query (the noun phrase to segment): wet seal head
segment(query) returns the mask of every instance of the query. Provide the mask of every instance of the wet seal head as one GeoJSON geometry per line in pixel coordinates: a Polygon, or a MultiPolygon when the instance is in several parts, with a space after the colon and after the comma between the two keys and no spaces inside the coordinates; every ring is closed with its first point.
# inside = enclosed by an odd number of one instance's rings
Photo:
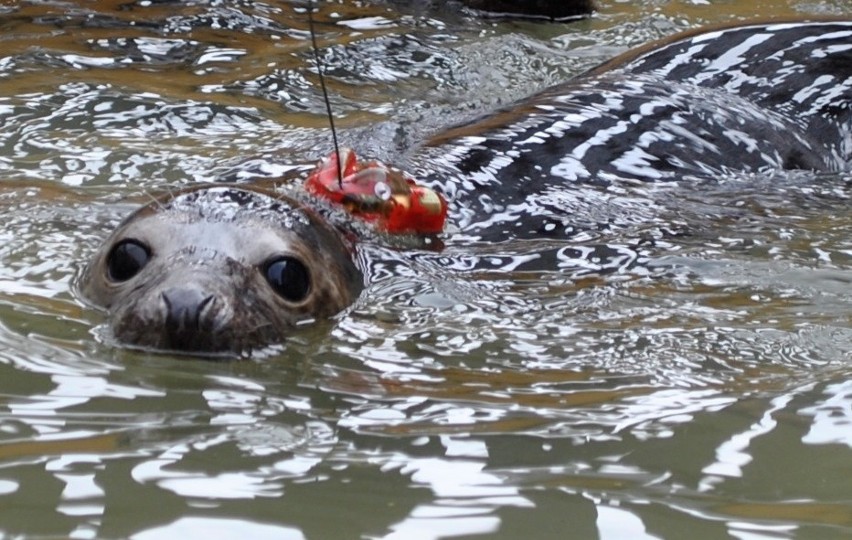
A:
{"type": "Polygon", "coordinates": [[[80,277],[79,290],[87,300],[108,310],[110,327],[116,339],[127,345],[149,349],[231,355],[247,354],[254,348],[282,340],[299,323],[336,314],[354,301],[363,287],[363,277],[353,261],[352,246],[320,216],[296,200],[265,191],[242,187],[217,185],[192,189],[162,198],[135,211],[108,238],[80,277]]]}

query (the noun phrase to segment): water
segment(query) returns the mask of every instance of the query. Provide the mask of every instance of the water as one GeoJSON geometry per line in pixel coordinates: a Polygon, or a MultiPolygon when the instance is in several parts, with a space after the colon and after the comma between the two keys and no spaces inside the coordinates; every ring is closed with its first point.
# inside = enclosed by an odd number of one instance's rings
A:
{"type": "MultiPolygon", "coordinates": [[[[682,187],[650,186],[615,194],[636,219],[613,231],[588,231],[576,241],[617,240],[642,263],[604,276],[578,258],[573,245],[516,242],[494,246],[453,238],[439,254],[366,243],[359,254],[372,281],[356,305],[334,320],[318,323],[247,362],[212,362],[126,351],[103,340],[103,315],[83,304],[74,292],[75,277],[111,227],[149,195],[201,181],[274,177],[304,170],[331,147],[306,34],[307,20],[293,3],[187,2],[6,3],[0,9],[0,348],[0,534],[4,538],[450,538],[486,535],[495,538],[842,538],[852,533],[852,308],[852,211],[849,174],[729,177],[682,187]]],[[[714,1],[603,2],[596,18],[571,24],[486,21],[420,2],[326,4],[317,19],[342,141],[368,154],[396,161],[440,126],[510,102],[643,42],[697,25],[764,15],[850,14],[850,1],[714,1]]]]}

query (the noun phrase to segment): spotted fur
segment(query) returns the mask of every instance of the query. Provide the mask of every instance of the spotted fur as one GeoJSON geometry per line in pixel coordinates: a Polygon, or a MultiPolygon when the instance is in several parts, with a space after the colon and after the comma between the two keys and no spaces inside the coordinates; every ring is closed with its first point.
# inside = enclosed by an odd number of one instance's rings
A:
{"type": "Polygon", "coordinates": [[[578,190],[577,185],[609,185],[619,182],[653,182],[720,177],[733,172],[760,172],[796,169],[819,171],[849,171],[852,148],[852,21],[828,21],[748,25],[681,37],[634,52],[480,120],[447,131],[431,141],[418,158],[420,176],[452,198],[464,229],[477,231],[482,239],[541,234],[555,218],[561,230],[574,229],[558,209],[572,206],[564,200],[566,190],[578,190]],[[524,214],[525,227],[518,228],[518,214],[524,214]],[[494,220],[495,213],[504,215],[504,220],[494,220]]]}

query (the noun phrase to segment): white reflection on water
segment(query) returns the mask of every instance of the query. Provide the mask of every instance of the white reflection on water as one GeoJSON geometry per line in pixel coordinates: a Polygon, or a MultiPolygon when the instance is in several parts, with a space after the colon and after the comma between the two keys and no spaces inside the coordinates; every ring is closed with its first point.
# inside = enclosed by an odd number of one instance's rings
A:
{"type": "Polygon", "coordinates": [[[306,537],[298,529],[278,525],[274,525],[236,519],[189,517],[183,517],[169,524],[149,529],[132,535],[130,540],[170,540],[187,538],[203,538],[207,540],[232,540],[238,538],[257,540],[302,540],[306,537]]]}
{"type": "Polygon", "coordinates": [[[596,505],[598,515],[596,521],[599,535],[601,540],[608,540],[621,539],[642,540],[659,539],[659,536],[648,534],[642,521],[638,516],[627,510],[605,505],[596,505]]]}
{"type": "MultiPolygon", "coordinates": [[[[716,448],[716,461],[704,467],[702,471],[706,476],[699,482],[699,489],[703,491],[709,491],[724,478],[742,478],[742,468],[753,460],[753,455],[748,450],[754,439],[771,432],[778,426],[777,422],[773,416],[774,413],[785,410],[797,393],[792,392],[775,398],[770,401],[770,406],[758,421],[753,424],[745,431],[732,436],[716,448]]],[[[809,384],[808,389],[813,387],[809,384]]]]}
{"type": "Polygon", "coordinates": [[[842,444],[852,448],[852,381],[848,380],[839,383],[827,385],[824,391],[826,399],[812,406],[798,410],[801,415],[813,417],[808,433],[802,438],[802,442],[815,445],[824,444],[842,444]]]}
{"type": "Polygon", "coordinates": [[[257,497],[279,497],[283,494],[284,486],[279,482],[272,482],[265,478],[246,472],[236,472],[207,475],[208,474],[168,470],[169,466],[173,465],[192,452],[193,448],[185,444],[170,449],[158,459],[145,461],[133,468],[131,475],[134,480],[140,483],[154,482],[161,488],[184,497],[206,499],[253,499],[257,497]]]}
{"type": "MultiPolygon", "coordinates": [[[[508,485],[498,476],[485,471],[485,462],[453,458],[447,459],[434,458],[418,459],[398,454],[383,462],[382,466],[385,470],[398,468],[401,474],[410,474],[412,483],[431,489],[435,497],[430,503],[414,507],[405,519],[388,527],[393,532],[380,538],[387,540],[417,539],[426,540],[495,532],[499,528],[500,518],[490,515],[498,507],[531,508],[535,506],[529,499],[521,495],[519,488],[508,485]]],[[[459,441],[448,438],[441,438],[447,448],[447,455],[461,455],[473,449],[475,455],[486,451],[485,444],[474,441],[459,441]]]]}
{"type": "Polygon", "coordinates": [[[50,378],[56,386],[50,391],[43,395],[35,395],[13,401],[8,404],[9,411],[18,416],[32,418],[33,427],[43,433],[50,433],[58,430],[49,419],[40,419],[37,417],[48,417],[60,415],[60,410],[71,408],[88,402],[93,398],[107,397],[125,400],[131,400],[143,397],[162,397],[164,392],[113,383],[100,376],[58,375],[54,375],[50,378]]]}
{"type": "Polygon", "coordinates": [[[776,540],[779,538],[784,538],[795,537],[796,527],[787,525],[777,525],[759,524],[748,522],[732,521],[728,523],[728,528],[727,532],[734,538],[741,540],[776,540]]]}
{"type": "MultiPolygon", "coordinates": [[[[460,536],[486,534],[496,532],[499,527],[499,519],[495,517],[477,517],[439,518],[434,516],[431,507],[418,508],[410,518],[391,526],[393,533],[380,537],[384,540],[435,540],[460,536]]],[[[470,513],[471,509],[467,509],[466,513],[470,513]]],[[[439,513],[443,513],[442,509],[439,513]]]]}
{"type": "Polygon", "coordinates": [[[0,479],[0,495],[5,495],[13,493],[17,491],[19,487],[18,482],[8,480],[0,479]]]}

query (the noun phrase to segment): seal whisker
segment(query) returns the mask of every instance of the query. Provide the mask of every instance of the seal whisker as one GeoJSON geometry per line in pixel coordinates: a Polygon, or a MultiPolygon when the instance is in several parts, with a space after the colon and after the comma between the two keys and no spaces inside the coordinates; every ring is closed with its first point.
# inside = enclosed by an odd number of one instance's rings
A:
{"type": "Polygon", "coordinates": [[[143,190],[143,196],[147,197],[150,201],[149,205],[153,205],[156,209],[161,210],[163,207],[163,202],[159,199],[148,190],[143,190]]]}

